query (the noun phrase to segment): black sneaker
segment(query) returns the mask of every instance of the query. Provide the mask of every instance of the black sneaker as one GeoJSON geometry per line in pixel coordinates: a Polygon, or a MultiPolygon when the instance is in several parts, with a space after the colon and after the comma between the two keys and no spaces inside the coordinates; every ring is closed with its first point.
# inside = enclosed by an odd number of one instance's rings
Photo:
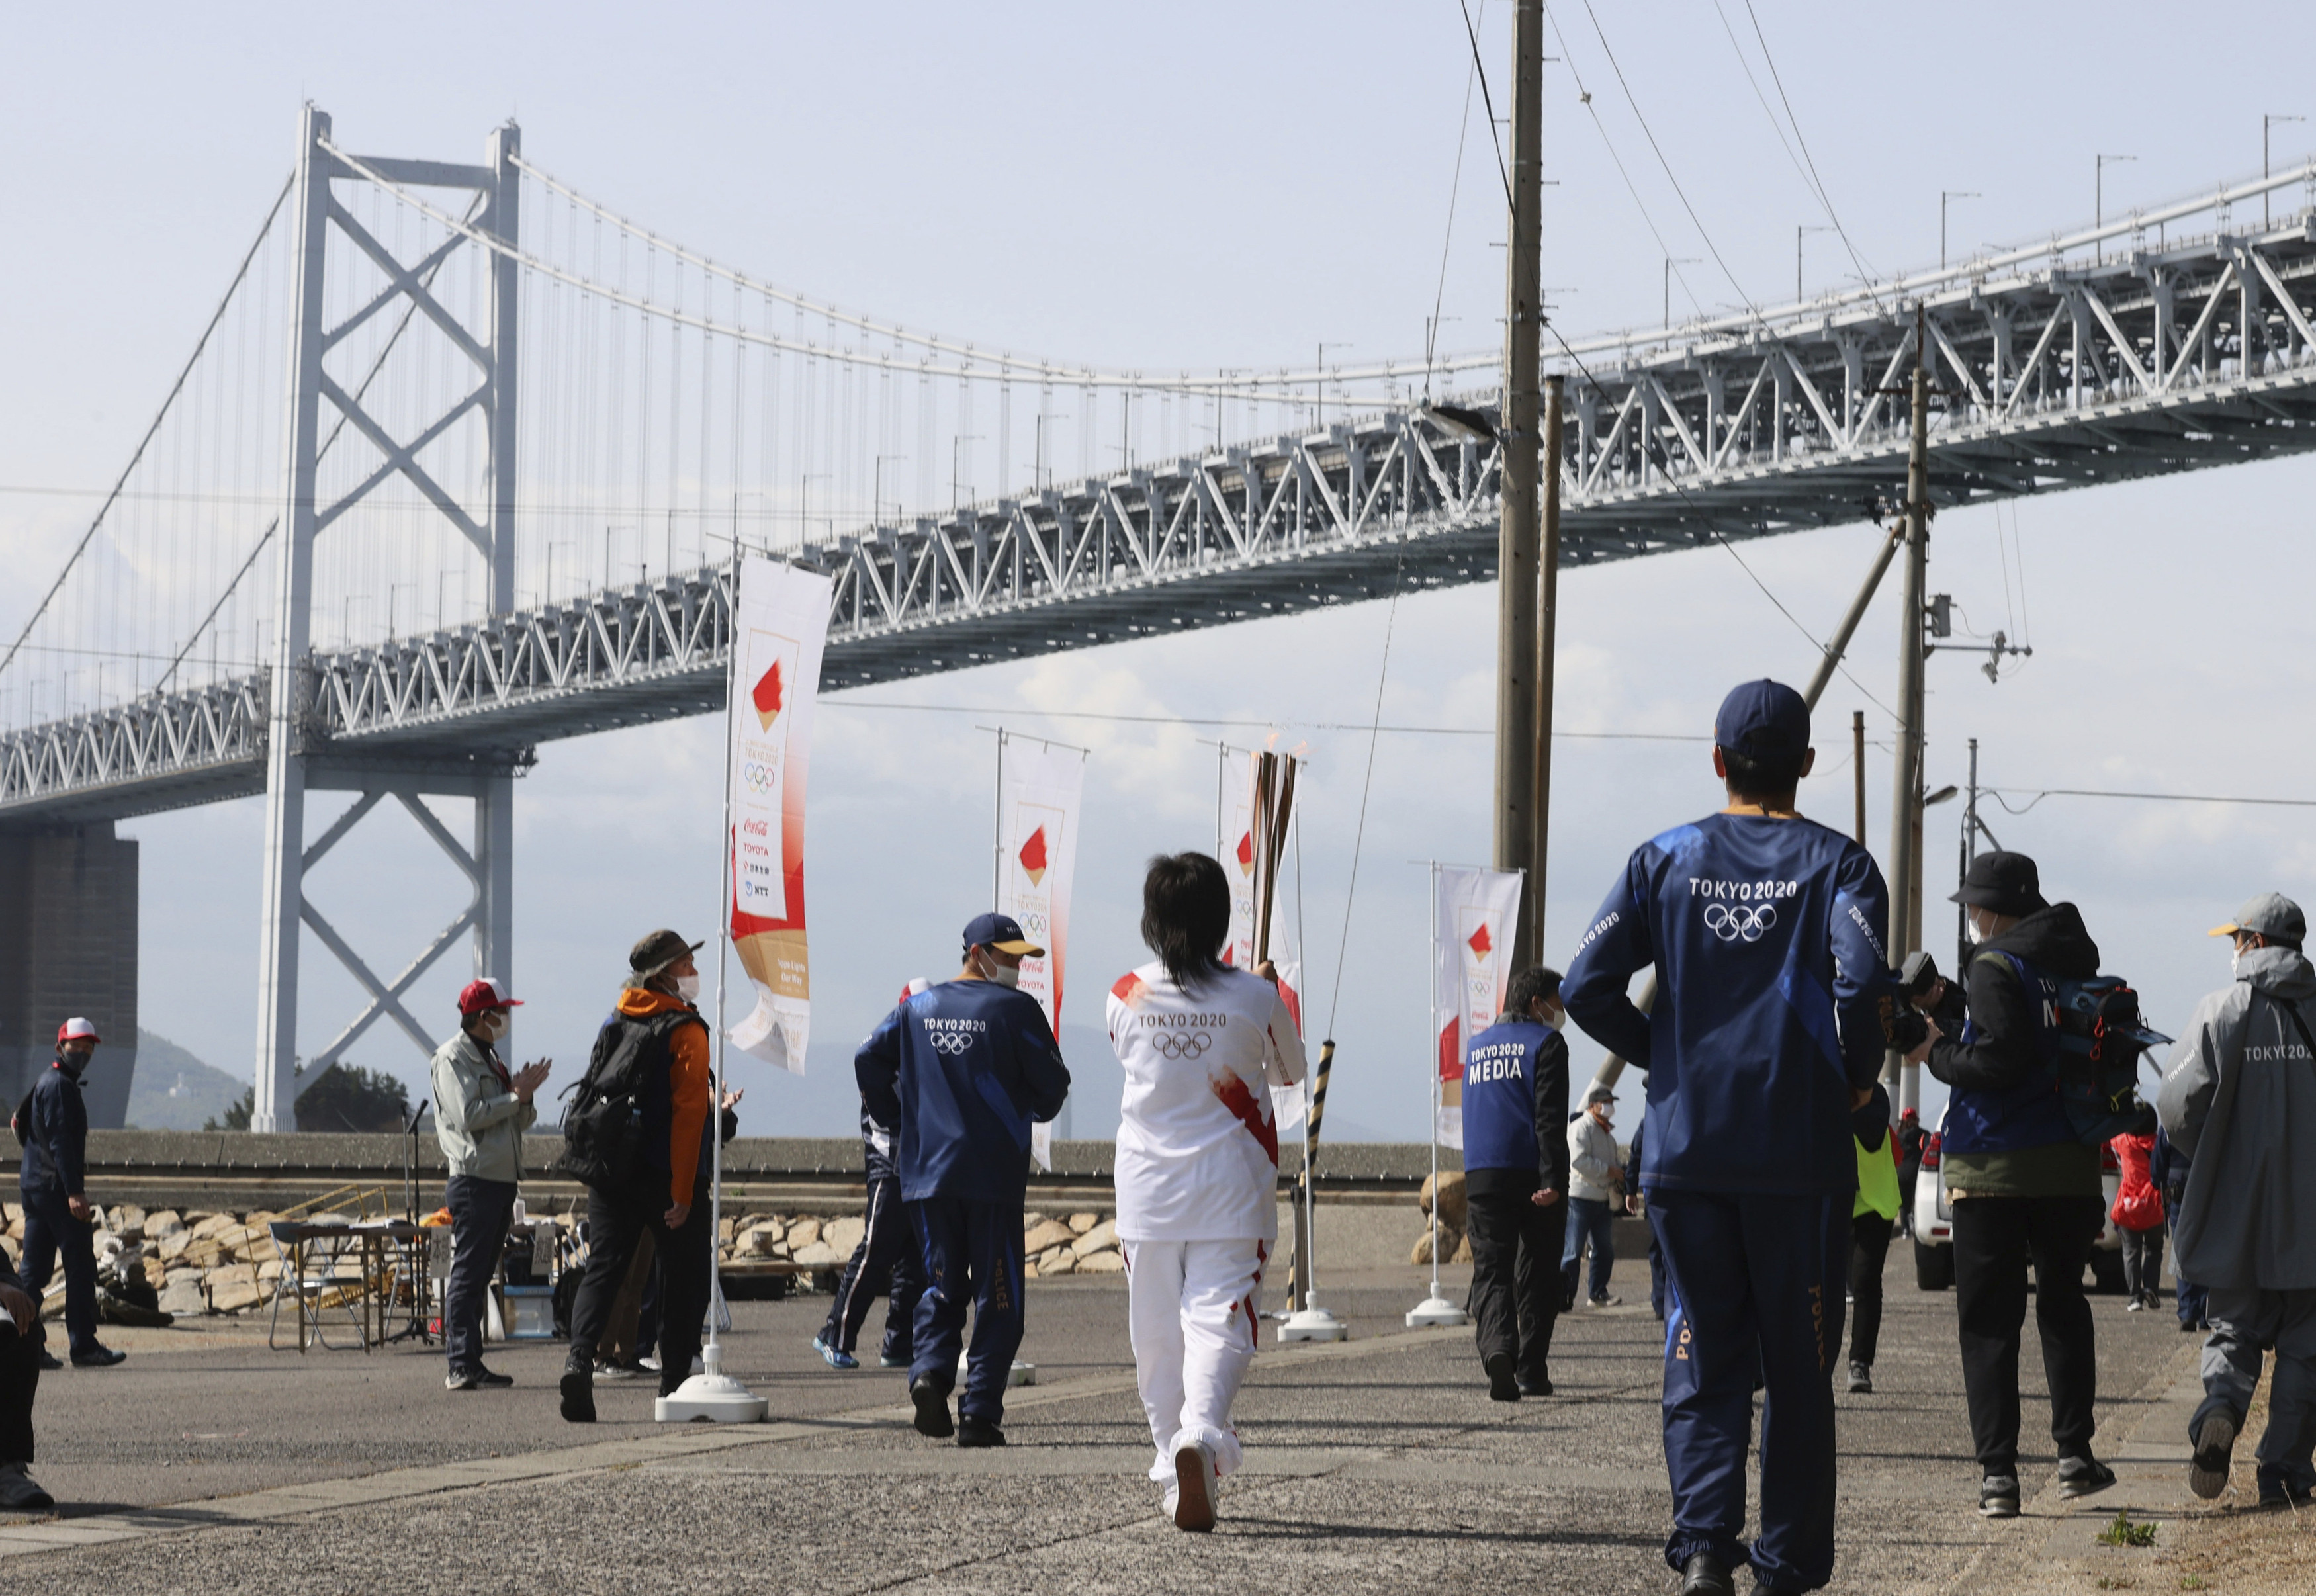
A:
{"type": "Polygon", "coordinates": [[[2117,1477],[2112,1469],[2088,1455],[2061,1458],[2058,1470],[2060,1494],[2062,1500],[2075,1500],[2104,1491],[2116,1484],[2117,1477]]]}
{"type": "Polygon", "coordinates": [[[560,1414],[566,1422],[576,1423],[593,1423],[597,1417],[593,1395],[593,1376],[592,1367],[566,1366],[560,1378],[560,1414]]]}
{"type": "Polygon", "coordinates": [[[1728,1565],[1712,1553],[1698,1553],[1688,1559],[1684,1566],[1680,1596],[1734,1596],[1734,1586],[1728,1565]]]}
{"type": "Polygon", "coordinates": [[[2018,1482],[2013,1474],[1989,1474],[1982,1477],[1978,1511],[1985,1518],[2005,1520],[2018,1518],[2020,1511],[2020,1494],[2018,1482]]]}
{"type": "Polygon", "coordinates": [[[24,1463],[13,1461],[0,1464],[0,1511],[47,1511],[55,1509],[54,1498],[30,1477],[24,1463]]]}
{"type": "Polygon", "coordinates": [[[99,1345],[94,1345],[87,1349],[72,1352],[70,1361],[76,1369],[94,1369],[112,1367],[126,1361],[128,1354],[99,1345]]]}
{"type": "Polygon", "coordinates": [[[515,1383],[512,1378],[489,1369],[478,1364],[472,1372],[478,1386],[485,1388],[503,1388],[512,1386],[515,1383]]]}
{"type": "Polygon", "coordinates": [[[451,1369],[446,1375],[444,1383],[447,1390],[453,1392],[471,1391],[480,1388],[482,1382],[477,1372],[472,1369],[451,1369]]]}
{"type": "Polygon", "coordinates": [[[1871,1365],[1853,1360],[1849,1363],[1848,1389],[1850,1394],[1872,1394],[1874,1390],[1871,1365]]]}
{"type": "Polygon", "coordinates": [[[2261,1466],[2258,1471],[2258,1508],[2265,1510],[2292,1509],[2310,1506],[2316,1499],[2303,1482],[2287,1477],[2281,1471],[2267,1466],[2261,1466]]]}
{"type": "Polygon", "coordinates": [[[1521,1378],[1517,1381],[1518,1388],[1524,1396],[1549,1396],[1554,1394],[1554,1387],[1548,1377],[1539,1377],[1534,1379],[1521,1378]]]}
{"type": "Polygon", "coordinates": [[[1515,1375],[1514,1359],[1506,1354],[1500,1353],[1485,1360],[1484,1367],[1489,1378],[1489,1395],[1492,1401],[1508,1403],[1520,1400],[1522,1393],[1515,1375]]]}
{"type": "Polygon", "coordinates": [[[2207,1414],[2189,1437],[2194,1451],[2187,1481],[2195,1495],[2206,1500],[2218,1498],[2227,1487],[2231,1463],[2232,1448],[2239,1433],[2239,1422],[2231,1413],[2222,1410],[2207,1414]]]}
{"type": "Polygon", "coordinates": [[[927,1376],[911,1383],[910,1394],[914,1408],[913,1426],[919,1433],[931,1439],[947,1439],[955,1432],[949,1407],[949,1392],[927,1376]]]}
{"type": "Polygon", "coordinates": [[[39,1354],[39,1367],[43,1371],[59,1371],[66,1366],[43,1346],[39,1354]]]}
{"type": "MultiPolygon", "coordinates": [[[[970,1416],[959,1418],[956,1429],[957,1446],[965,1449],[1002,1448],[1008,1444],[1006,1436],[997,1424],[970,1416]]],[[[946,1413],[946,1403],[942,1408],[946,1413]]]]}

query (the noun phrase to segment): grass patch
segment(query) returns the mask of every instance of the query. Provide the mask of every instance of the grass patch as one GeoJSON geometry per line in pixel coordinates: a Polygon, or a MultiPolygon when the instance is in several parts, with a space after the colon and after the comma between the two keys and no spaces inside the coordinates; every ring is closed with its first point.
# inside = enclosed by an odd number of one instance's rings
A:
{"type": "Polygon", "coordinates": [[[2118,1512],[2114,1520],[2096,1538],[2098,1545],[2145,1547],[2154,1546],[2158,1527],[2153,1523],[2133,1523],[2126,1511],[2118,1512]]]}
{"type": "Polygon", "coordinates": [[[2206,1581],[2197,1574],[2188,1574],[2180,1577],[2178,1587],[2183,1591],[2199,1591],[2208,1588],[2206,1581]]]}

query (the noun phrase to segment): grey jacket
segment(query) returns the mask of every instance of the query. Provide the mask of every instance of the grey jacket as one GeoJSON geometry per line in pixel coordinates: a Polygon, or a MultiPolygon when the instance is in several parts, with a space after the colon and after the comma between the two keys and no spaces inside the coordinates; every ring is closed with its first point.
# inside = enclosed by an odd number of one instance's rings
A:
{"type": "Polygon", "coordinates": [[[2242,954],[2233,985],[2202,1000],[2168,1067],[2156,1107],[2169,1139],[2192,1161],[2174,1232],[2179,1276],[2212,1288],[2279,1290],[2316,1289],[2316,1057],[2285,1005],[2316,1032],[2316,969],[2301,952],[2273,945],[2242,954]]]}
{"type": "Polygon", "coordinates": [[[1604,1202],[1613,1196],[1609,1171],[1622,1163],[1613,1134],[1601,1128],[1590,1113],[1584,1111],[1569,1123],[1566,1133],[1570,1164],[1568,1197],[1604,1202]]]}
{"type": "Polygon", "coordinates": [[[438,1048],[432,1063],[432,1080],[436,1110],[438,1139],[449,1165],[449,1173],[504,1182],[518,1182],[521,1176],[521,1133],[538,1119],[535,1107],[518,1099],[492,1067],[480,1045],[461,1028],[438,1048]]]}

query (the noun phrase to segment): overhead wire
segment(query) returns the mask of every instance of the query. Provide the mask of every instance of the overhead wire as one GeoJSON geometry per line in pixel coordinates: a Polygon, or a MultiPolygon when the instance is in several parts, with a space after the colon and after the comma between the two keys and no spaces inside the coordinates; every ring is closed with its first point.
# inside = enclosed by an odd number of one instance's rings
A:
{"type": "MultiPolygon", "coordinates": [[[[1428,401],[1431,395],[1438,330],[1444,304],[1445,280],[1448,273],[1457,204],[1460,192],[1460,174],[1468,138],[1469,111],[1474,84],[1479,80],[1476,37],[1468,7],[1465,11],[1467,32],[1472,40],[1474,58],[1467,76],[1448,201],[1439,269],[1437,281],[1434,312],[1426,327],[1424,396],[1428,401]]],[[[1482,0],[1481,13],[1484,16],[1485,0],[1482,0]]],[[[1501,156],[1500,148],[1497,155],[1501,170],[1501,156]]],[[[1492,144],[1492,121],[1490,129],[1492,144]]]]}
{"type": "Polygon", "coordinates": [[[1336,1020],[1358,876],[1371,792],[1382,707],[1387,681],[1389,657],[1395,624],[1396,606],[1403,580],[1404,553],[1395,559],[1394,585],[1389,602],[1370,734],[1341,928],[1325,1034],[1332,1037],[1336,1020]]]}
{"type": "Polygon", "coordinates": [[[1866,291],[1878,306],[1880,299],[1873,286],[1874,273],[1863,258],[1836,211],[1800,127],[1751,0],[1743,0],[1753,29],[1792,130],[1808,167],[1809,177],[1827,217],[1857,269],[1866,291]]]}

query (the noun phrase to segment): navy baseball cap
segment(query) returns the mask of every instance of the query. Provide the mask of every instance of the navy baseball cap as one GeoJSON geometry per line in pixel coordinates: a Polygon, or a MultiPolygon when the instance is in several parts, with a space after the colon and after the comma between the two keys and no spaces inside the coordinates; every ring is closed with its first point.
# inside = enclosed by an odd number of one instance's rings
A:
{"type": "Polygon", "coordinates": [[[1810,747],[1810,713],[1800,694],[1786,685],[1768,678],[1741,684],[1727,695],[1715,719],[1715,741],[1717,746],[1754,758],[1786,756],[1797,757],[1810,747]]]}
{"type": "Polygon", "coordinates": [[[975,917],[963,930],[964,947],[985,946],[998,951],[1027,957],[1043,957],[1046,950],[1029,941],[1019,923],[1012,917],[990,912],[975,917]]]}

